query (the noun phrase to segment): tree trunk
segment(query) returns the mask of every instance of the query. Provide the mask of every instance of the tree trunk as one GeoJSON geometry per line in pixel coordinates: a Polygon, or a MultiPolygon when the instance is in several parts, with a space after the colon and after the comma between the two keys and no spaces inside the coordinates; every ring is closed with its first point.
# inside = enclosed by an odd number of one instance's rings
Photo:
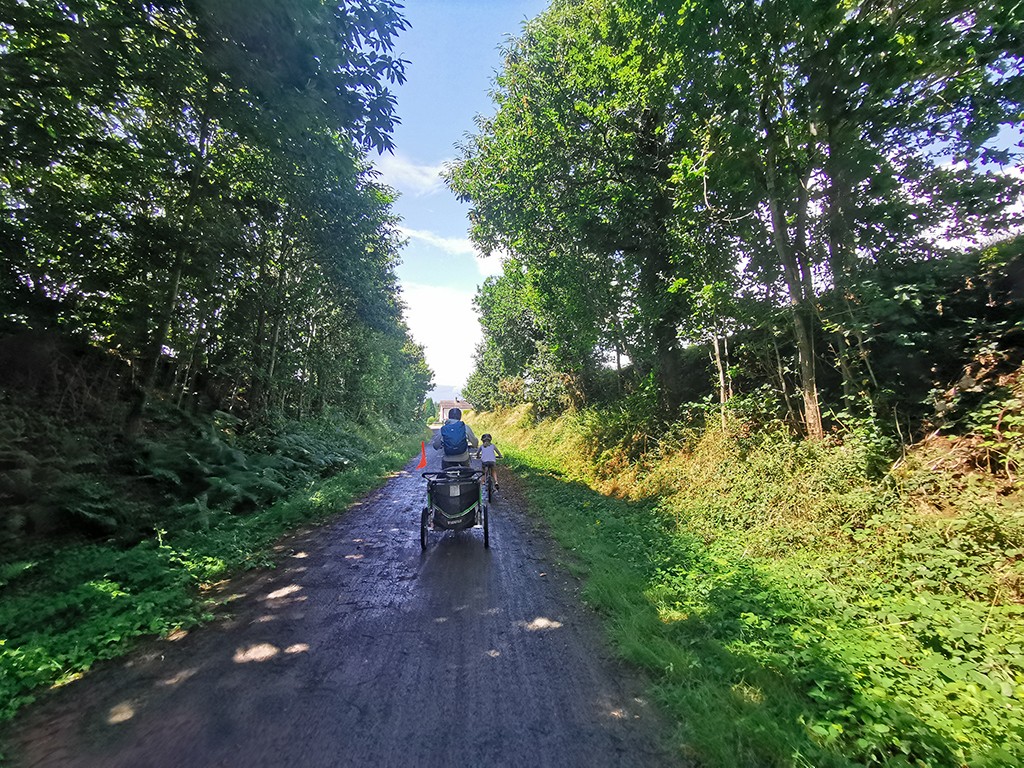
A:
{"type": "MultiPolygon", "coordinates": [[[[249,411],[251,415],[256,416],[261,412],[265,389],[264,352],[264,339],[266,327],[267,311],[265,297],[261,295],[259,304],[257,320],[253,338],[252,359],[249,390],[249,411]]],[[[262,293],[266,275],[268,256],[264,253],[259,269],[257,281],[262,293]]]]}
{"type": "Polygon", "coordinates": [[[797,420],[794,413],[792,405],[791,398],[780,353],[777,343],[773,340],[772,344],[775,354],[776,364],[780,385],[780,390],[782,393],[787,415],[787,422],[795,424],[797,420]]]}
{"type": "MultiPolygon", "coordinates": [[[[849,213],[853,204],[853,194],[848,173],[842,159],[843,132],[840,119],[835,115],[837,105],[833,104],[829,95],[829,100],[821,106],[825,116],[826,150],[825,174],[828,180],[826,188],[826,223],[827,249],[834,290],[838,300],[850,319],[854,319],[849,297],[849,276],[853,265],[854,251],[853,233],[849,220],[849,213]]],[[[836,353],[842,377],[844,398],[848,404],[853,402],[860,387],[857,373],[856,358],[846,333],[841,328],[836,331],[836,353]]]]}
{"type": "MultiPolygon", "coordinates": [[[[157,330],[152,340],[150,352],[146,359],[142,384],[126,420],[124,432],[129,439],[136,437],[141,426],[141,420],[155,385],[158,368],[169,334],[180,291],[181,278],[187,259],[187,246],[181,245],[176,251],[171,271],[170,283],[161,311],[157,330]]],[[[201,120],[199,140],[190,174],[189,185],[185,198],[182,221],[182,236],[186,234],[191,228],[195,212],[195,206],[210,138],[210,119],[205,113],[201,120]]]]}
{"type": "Polygon", "coordinates": [[[719,383],[719,390],[721,422],[723,430],[727,428],[726,405],[728,399],[726,373],[720,348],[720,336],[716,333],[713,339],[714,355],[713,355],[718,375],[719,383]]]}
{"type": "Polygon", "coordinates": [[[125,424],[125,436],[133,440],[138,434],[145,409],[155,385],[159,364],[169,332],[180,289],[180,284],[185,258],[183,249],[179,249],[172,267],[171,280],[160,316],[159,324],[152,342],[152,348],[146,360],[142,382],[125,424]]]}
{"type": "Polygon", "coordinates": [[[279,270],[275,288],[275,311],[274,324],[271,336],[271,344],[269,352],[269,359],[266,376],[268,388],[273,388],[281,328],[284,316],[284,298],[282,290],[285,279],[285,269],[283,264],[279,270]]]}
{"type": "Polygon", "coordinates": [[[817,440],[824,435],[817,389],[811,306],[813,288],[809,282],[809,271],[789,241],[787,226],[778,191],[773,147],[768,147],[765,166],[767,192],[774,244],[781,262],[790,297],[790,307],[798,353],[804,409],[804,419],[807,436],[817,440]]]}

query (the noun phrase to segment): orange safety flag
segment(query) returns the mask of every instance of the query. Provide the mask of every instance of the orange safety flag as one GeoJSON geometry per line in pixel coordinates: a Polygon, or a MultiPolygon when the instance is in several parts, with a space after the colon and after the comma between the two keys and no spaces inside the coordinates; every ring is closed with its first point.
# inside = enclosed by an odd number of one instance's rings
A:
{"type": "Polygon", "coordinates": [[[427,462],[425,451],[425,440],[421,444],[421,458],[419,463],[416,468],[419,469],[426,468],[427,462]]]}

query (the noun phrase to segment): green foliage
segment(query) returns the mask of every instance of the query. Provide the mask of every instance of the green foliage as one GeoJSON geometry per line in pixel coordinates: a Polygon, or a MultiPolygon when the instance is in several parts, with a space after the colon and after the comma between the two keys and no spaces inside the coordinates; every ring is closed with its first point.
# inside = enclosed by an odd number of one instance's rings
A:
{"type": "Polygon", "coordinates": [[[1021,394],[1022,386],[1018,384],[1016,393],[1004,388],[993,393],[969,415],[966,426],[969,431],[980,439],[978,445],[983,456],[983,466],[989,471],[1003,472],[1011,478],[1017,476],[1024,463],[1024,398],[1021,394]]]}
{"type": "Polygon", "coordinates": [[[684,747],[708,765],[844,766],[848,765],[1013,766],[1024,760],[1024,611],[1020,609],[1024,574],[1024,538],[1019,493],[1007,495],[996,485],[947,486],[938,491],[946,513],[919,512],[923,483],[935,484],[934,470],[879,476],[878,466],[887,447],[868,424],[825,441],[799,441],[779,425],[752,430],[740,422],[724,433],[712,417],[706,429],[672,426],[630,462],[637,441],[624,426],[623,411],[587,411],[534,425],[515,414],[477,414],[477,426],[499,436],[511,467],[526,478],[530,500],[568,551],[571,566],[585,578],[584,597],[602,613],[620,653],[649,672],[662,705],[677,718],[684,747]],[[623,496],[617,499],[595,492],[594,487],[623,496]]]}
{"type": "Polygon", "coordinates": [[[506,275],[487,284],[477,296],[485,335],[472,391],[486,407],[486,385],[528,377],[532,341],[554,358],[557,370],[589,380],[589,368],[612,354],[629,356],[638,383],[654,374],[661,408],[670,421],[681,403],[701,400],[710,382],[695,390],[686,379],[688,351],[712,341],[722,396],[732,393],[728,371],[736,368],[749,392],[770,382],[791,425],[822,438],[822,410],[874,411],[920,421],[927,390],[946,384],[976,351],[978,338],[1019,323],[1020,299],[978,306],[977,253],[940,245],[944,240],[1010,238],[1020,220],[1015,209],[1024,181],[1005,170],[1019,160],[1022,66],[1019,9],[997,2],[944,5],[925,3],[895,11],[885,4],[786,1],[712,3],[582,0],[554,3],[509,43],[493,92],[495,115],[481,120],[447,173],[450,188],[472,205],[473,238],[484,250],[508,253],[506,275]],[[973,259],[973,268],[957,286],[954,274],[973,259]]]}
{"type": "Polygon", "coordinates": [[[126,653],[135,638],[169,633],[210,619],[218,607],[206,588],[238,571],[272,564],[271,546],[286,530],[338,513],[349,501],[373,487],[393,469],[405,463],[416,448],[409,437],[395,441],[392,432],[358,434],[357,430],[336,431],[332,443],[327,438],[330,428],[325,423],[304,432],[295,424],[287,431],[263,435],[258,439],[278,452],[264,456],[281,466],[290,461],[302,487],[286,496],[260,479],[256,455],[242,454],[222,440],[211,440],[203,447],[204,459],[218,453],[224,463],[213,467],[224,475],[197,471],[198,465],[170,449],[161,454],[166,472],[157,479],[168,489],[176,487],[175,477],[183,483],[206,483],[207,489],[190,514],[183,509],[163,519],[166,527],[128,547],[112,542],[68,543],[57,549],[43,541],[0,553],[0,585],[5,595],[0,607],[0,720],[10,718],[40,687],[66,683],[85,672],[97,661],[126,653]],[[227,513],[254,495],[262,504],[245,516],[227,513]],[[200,508],[206,512],[206,525],[196,526],[200,508]],[[207,506],[207,499],[221,503],[222,507],[207,506]],[[280,499],[272,505],[264,501],[269,496],[280,499]],[[328,480],[309,480],[326,473],[328,480]]]}
{"type": "Polygon", "coordinates": [[[48,375],[59,367],[69,339],[87,340],[107,368],[105,394],[117,399],[132,395],[127,432],[138,434],[147,402],[166,400],[206,411],[219,408],[259,419],[279,411],[298,419],[340,407],[357,416],[370,396],[402,422],[414,416],[431,377],[403,322],[394,269],[400,242],[390,192],[373,175],[365,152],[392,148],[395,102],[388,88],[404,80],[404,63],[391,48],[406,23],[392,0],[322,3],[314,0],[189,2],[128,6],[86,0],[70,8],[53,2],[31,7],[9,3],[0,35],[0,135],[10,150],[0,160],[0,208],[7,212],[0,257],[1,358],[23,357],[17,341],[45,328],[63,341],[44,354],[35,344],[36,381],[16,382],[20,387],[57,382],[71,399],[84,396],[82,383],[48,375]]]}

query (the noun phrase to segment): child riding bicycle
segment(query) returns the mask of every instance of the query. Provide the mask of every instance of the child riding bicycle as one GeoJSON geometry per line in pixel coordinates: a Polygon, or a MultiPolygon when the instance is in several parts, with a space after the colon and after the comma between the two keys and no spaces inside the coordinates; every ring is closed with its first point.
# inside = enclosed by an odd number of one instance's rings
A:
{"type": "Polygon", "coordinates": [[[500,451],[492,442],[492,437],[489,433],[485,433],[480,438],[481,442],[479,454],[485,475],[489,472],[494,484],[496,490],[499,488],[496,470],[496,458],[503,458],[500,451]]]}

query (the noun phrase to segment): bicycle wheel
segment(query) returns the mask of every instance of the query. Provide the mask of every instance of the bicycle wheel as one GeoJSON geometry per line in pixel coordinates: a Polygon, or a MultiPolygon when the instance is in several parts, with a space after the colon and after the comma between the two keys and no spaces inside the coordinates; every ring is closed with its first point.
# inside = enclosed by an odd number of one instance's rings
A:
{"type": "Polygon", "coordinates": [[[494,485],[493,473],[489,471],[487,477],[487,499],[489,503],[492,499],[493,495],[494,485]]]}
{"type": "Polygon", "coordinates": [[[420,541],[422,550],[426,550],[427,546],[427,536],[430,511],[429,507],[424,507],[421,514],[420,529],[420,541]]]}
{"type": "Polygon", "coordinates": [[[489,549],[489,517],[488,506],[484,505],[482,509],[483,521],[484,547],[489,549]]]}

